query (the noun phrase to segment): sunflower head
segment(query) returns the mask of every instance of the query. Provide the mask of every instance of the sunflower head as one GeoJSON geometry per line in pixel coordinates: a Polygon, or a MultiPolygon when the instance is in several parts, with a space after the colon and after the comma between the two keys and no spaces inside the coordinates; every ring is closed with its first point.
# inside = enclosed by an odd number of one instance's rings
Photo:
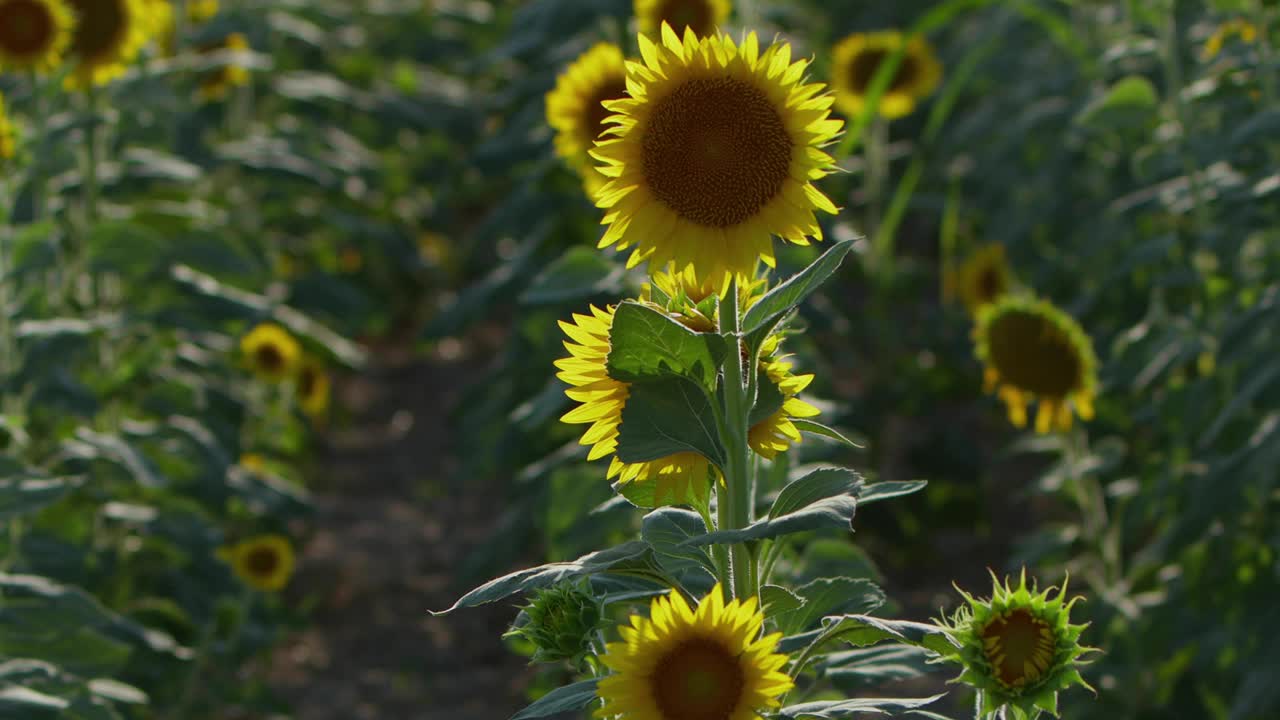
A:
{"type": "Polygon", "coordinates": [[[659,269],[673,262],[676,272],[692,271],[699,285],[726,288],[734,275],[750,281],[759,260],[774,266],[773,235],[801,245],[822,236],[814,211],[837,212],[835,205],[811,184],[833,170],[833,159],[821,149],[839,135],[843,122],[829,118],[832,97],[818,84],[804,83],[807,60],[792,61],[790,44],[778,42],[761,52],[754,32],[739,45],[726,35],[716,34],[701,38],[688,29],[682,38],[664,23],[660,43],[639,35],[642,59],[627,66],[628,98],[606,102],[611,126],[591,154],[600,162],[599,171],[609,179],[596,194],[596,204],[607,211],[601,223],[608,226],[599,246],[630,250],[629,267],[646,260],[659,269]]]}
{"type": "Polygon", "coordinates": [[[973,334],[977,354],[985,367],[985,379],[988,392],[995,391],[1007,407],[1010,421],[1020,428],[1027,424],[1027,404],[1035,399],[1039,404],[1034,428],[1040,433],[1071,428],[1073,412],[1086,421],[1093,417],[1093,401],[1097,391],[1097,362],[1091,341],[1074,319],[1047,301],[1006,295],[978,313],[973,334]]]}
{"type": "Polygon", "coordinates": [[[678,591],[652,601],[648,618],[637,615],[619,629],[622,641],[608,644],[602,662],[615,673],[599,681],[598,693],[604,705],[594,713],[597,718],[626,718],[634,720],[760,720],[760,711],[779,706],[779,697],[794,685],[783,669],[788,656],[774,652],[782,634],[760,635],[764,618],[755,598],[725,602],[719,584],[693,609],[678,591]]]}
{"type": "Polygon", "coordinates": [[[669,24],[678,34],[683,34],[687,28],[700,37],[705,37],[714,33],[728,18],[732,9],[730,0],[635,0],[634,9],[639,32],[647,35],[656,36],[660,31],[663,24],[669,24]]]}
{"type": "Polygon", "coordinates": [[[10,120],[6,112],[4,98],[3,94],[0,94],[0,161],[4,161],[11,160],[16,154],[13,128],[10,120]]]}
{"type": "Polygon", "coordinates": [[[983,715],[989,717],[1006,707],[1011,709],[1015,718],[1034,718],[1040,710],[1057,716],[1057,693],[1074,685],[1089,687],[1078,672],[1082,657],[1095,649],[1078,644],[1086,624],[1070,624],[1070,610],[1078,598],[1067,599],[1065,584],[1061,590],[1051,587],[1039,593],[1034,585],[1028,589],[1025,569],[1016,588],[1007,581],[1002,583],[993,575],[993,592],[989,599],[978,599],[960,590],[966,603],[952,617],[938,622],[952,637],[957,648],[943,659],[960,664],[964,672],[956,679],[982,691],[984,700],[983,715]]]}
{"type": "Polygon", "coordinates": [[[901,49],[904,53],[888,87],[879,98],[878,113],[889,120],[911,114],[917,104],[936,89],[941,79],[941,67],[931,47],[923,37],[917,35],[909,38],[897,31],[881,31],[869,33],[855,33],[846,37],[834,47],[832,74],[837,106],[849,116],[858,116],[864,108],[872,81],[885,60],[901,49]]]}
{"type": "Polygon", "coordinates": [[[1202,59],[1207,60],[1212,60],[1220,54],[1227,40],[1237,36],[1242,43],[1251,44],[1257,40],[1258,32],[1257,26],[1247,20],[1236,18],[1219,25],[1206,41],[1202,49],[1202,59]]]}
{"type": "Polygon", "coordinates": [[[149,26],[147,33],[156,43],[161,52],[167,56],[173,55],[175,51],[175,26],[174,9],[172,0],[144,0],[146,6],[149,26]]]}
{"type": "Polygon", "coordinates": [[[255,589],[266,592],[279,591],[285,587],[293,574],[296,560],[292,545],[286,537],[279,535],[264,535],[251,538],[220,550],[218,555],[231,565],[233,572],[247,585],[255,589]]]}
{"type": "Polygon", "coordinates": [[[506,635],[522,637],[531,642],[536,649],[533,658],[534,662],[552,662],[569,661],[577,665],[592,650],[591,639],[601,626],[603,611],[601,602],[592,594],[588,580],[577,582],[567,582],[538,591],[523,609],[526,622],[518,627],[513,627],[506,635]]]}
{"type": "Polygon", "coordinates": [[[40,72],[48,72],[60,65],[63,55],[71,41],[75,17],[64,0],[0,0],[0,70],[32,70],[40,72]]]}
{"type": "Polygon", "coordinates": [[[601,103],[626,97],[626,75],[625,62],[621,48],[609,43],[599,43],[580,56],[558,77],[556,86],[546,97],[547,122],[555,130],[555,150],[569,165],[583,177],[590,195],[608,180],[596,170],[588,153],[606,128],[604,122],[609,113],[601,103]]]}
{"type": "MultiPolygon", "coordinates": [[[[200,81],[198,95],[203,101],[219,101],[226,98],[231,88],[248,85],[250,78],[248,70],[233,59],[221,66],[204,74],[200,81]]],[[[200,47],[198,53],[205,55],[227,51],[247,51],[250,47],[247,39],[242,33],[230,33],[223,40],[200,47]]]]}
{"type": "Polygon", "coordinates": [[[984,307],[1010,292],[1013,282],[1013,275],[1006,257],[1004,245],[997,243],[991,243],[978,249],[967,258],[949,279],[950,288],[961,300],[971,314],[975,314],[984,307]]]}
{"type": "Polygon", "coordinates": [[[241,353],[247,366],[256,374],[266,380],[278,381],[291,378],[297,372],[301,355],[301,349],[298,343],[289,333],[279,326],[271,323],[264,323],[255,327],[240,340],[241,353]]]}
{"type": "Polygon", "coordinates": [[[74,71],[66,78],[68,88],[83,89],[106,84],[122,75],[146,42],[151,25],[149,8],[143,0],[68,0],[77,18],[69,52],[76,62],[74,71]]]}
{"type": "Polygon", "coordinates": [[[331,381],[323,363],[316,357],[308,355],[300,361],[296,377],[297,399],[300,407],[307,416],[317,421],[324,418],[329,408],[331,389],[331,381]]]}

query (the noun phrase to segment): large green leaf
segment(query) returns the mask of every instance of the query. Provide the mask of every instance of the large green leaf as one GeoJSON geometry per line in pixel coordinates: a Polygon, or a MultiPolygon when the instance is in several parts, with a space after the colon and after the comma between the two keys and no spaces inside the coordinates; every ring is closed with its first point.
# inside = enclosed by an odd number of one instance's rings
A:
{"type": "Polygon", "coordinates": [[[776,618],[778,629],[788,635],[804,632],[814,628],[825,615],[872,612],[883,604],[886,598],[880,587],[870,580],[862,578],[834,577],[817,579],[797,589],[796,594],[804,600],[804,605],[794,611],[780,615],[776,618]]]}
{"type": "Polygon", "coordinates": [[[596,697],[596,687],[599,679],[591,679],[555,689],[511,717],[510,720],[527,720],[576,711],[588,706],[596,697]]]}
{"type": "Polygon", "coordinates": [[[861,478],[855,471],[844,468],[831,467],[818,469],[790,483],[781,490],[768,513],[769,518],[778,518],[798,511],[822,499],[842,495],[858,495],[862,484],[861,478]]]}
{"type": "Polygon", "coordinates": [[[910,621],[884,619],[862,614],[848,614],[824,618],[824,634],[859,647],[873,645],[888,640],[923,648],[939,654],[945,654],[954,650],[954,644],[947,632],[937,625],[910,621]]]}
{"type": "Polygon", "coordinates": [[[914,481],[885,481],[863,485],[858,495],[861,504],[867,504],[915,493],[927,486],[927,481],[916,480],[914,481]]]}
{"type": "MultiPolygon", "coordinates": [[[[829,701],[818,701],[789,706],[778,711],[776,717],[788,720],[836,720],[869,714],[888,715],[897,715],[903,711],[911,711],[932,703],[942,698],[944,694],[923,698],[864,698],[829,701]]],[[[926,717],[941,718],[937,714],[927,713],[926,717]]]]}
{"type": "Polygon", "coordinates": [[[791,513],[774,518],[766,518],[741,529],[718,531],[687,540],[685,544],[698,545],[721,544],[733,544],[755,540],[771,539],[794,533],[817,530],[830,529],[852,530],[851,523],[857,507],[857,499],[849,494],[821,499],[791,513]]]}
{"type": "Polygon", "coordinates": [[[698,567],[714,575],[715,566],[704,548],[685,544],[686,540],[706,534],[705,524],[697,512],[673,507],[666,507],[654,511],[645,516],[642,522],[641,537],[653,547],[659,562],[670,571],[678,573],[691,567],[698,567]]]}
{"type": "Polygon", "coordinates": [[[777,320],[797,306],[809,295],[819,287],[834,273],[853,246],[853,240],[845,240],[836,243],[821,256],[806,268],[773,289],[748,309],[742,319],[741,330],[745,335],[777,320]]]}
{"type": "Polygon", "coordinates": [[[68,478],[33,478],[13,478],[0,480],[0,521],[5,521],[36,512],[43,508],[56,502],[72,489],[80,484],[80,480],[68,478]]]}
{"type": "Polygon", "coordinates": [[[694,380],[709,390],[714,388],[717,374],[726,350],[724,338],[714,333],[697,333],[659,311],[636,302],[623,302],[616,310],[610,334],[611,349],[608,358],[609,375],[614,379],[634,383],[675,376],[694,380]]]}
{"type": "Polygon", "coordinates": [[[682,452],[695,452],[704,455],[722,469],[726,463],[726,454],[720,442],[709,398],[697,384],[683,378],[672,377],[660,380],[633,385],[622,413],[616,454],[622,462],[633,463],[654,460],[682,452]]]}

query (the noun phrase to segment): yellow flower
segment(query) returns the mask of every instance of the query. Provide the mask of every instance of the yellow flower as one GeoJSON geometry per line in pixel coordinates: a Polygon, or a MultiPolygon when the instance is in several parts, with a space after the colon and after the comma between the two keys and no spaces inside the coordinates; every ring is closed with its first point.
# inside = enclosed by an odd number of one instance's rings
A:
{"type": "Polygon", "coordinates": [[[246,584],[255,589],[266,592],[274,592],[284,588],[292,576],[296,561],[294,551],[288,538],[280,535],[264,535],[252,538],[219,551],[218,556],[230,564],[235,574],[246,584]]]}
{"type": "Polygon", "coordinates": [[[635,0],[634,9],[639,31],[644,34],[653,36],[658,34],[663,23],[669,24],[679,34],[683,34],[687,27],[700,37],[707,37],[716,31],[728,18],[731,11],[731,0],[635,0]]]}
{"type": "Polygon", "coordinates": [[[1202,50],[1202,59],[1209,60],[1215,58],[1221,51],[1227,39],[1233,36],[1238,36],[1243,43],[1250,44],[1256,42],[1258,31],[1256,25],[1240,18],[1236,18],[1221,24],[1206,41],[1202,50]]]}
{"type": "Polygon", "coordinates": [[[623,718],[629,720],[759,720],[761,710],[779,707],[779,697],[794,685],[782,670],[788,656],[774,652],[782,633],[760,636],[764,617],[758,609],[756,597],[725,603],[719,584],[693,610],[678,592],[653,600],[648,619],[634,614],[629,625],[620,626],[621,642],[609,643],[601,661],[615,673],[601,680],[597,691],[604,705],[594,713],[596,718],[623,718]]]}
{"type": "Polygon", "coordinates": [[[599,43],[575,60],[558,78],[556,86],[546,97],[547,122],[555,131],[556,152],[583,177],[590,195],[608,180],[597,171],[588,153],[605,129],[604,120],[609,114],[601,102],[626,97],[626,69],[622,51],[615,44],[599,43]]]}
{"type": "Polygon", "coordinates": [[[778,355],[781,335],[771,335],[761,347],[760,368],[771,382],[778,387],[784,399],[781,407],[767,418],[755,424],[749,429],[748,443],[755,452],[770,460],[801,441],[801,434],[792,420],[817,416],[820,412],[816,407],[796,397],[802,391],[812,382],[814,374],[794,375],[788,355],[778,355]]]}
{"type": "Polygon", "coordinates": [[[266,472],[267,468],[267,463],[265,458],[259,453],[243,453],[239,459],[238,464],[243,468],[251,473],[258,474],[262,474],[266,472]]]}
{"type": "Polygon", "coordinates": [[[145,0],[148,13],[149,26],[147,34],[156,41],[159,48],[165,55],[172,55],[174,51],[174,39],[175,26],[172,0],[145,0]]]}
{"type": "Polygon", "coordinates": [[[1051,429],[1066,430],[1072,425],[1073,411],[1086,421],[1092,418],[1097,382],[1097,361],[1090,341],[1076,321],[1046,301],[1006,295],[979,312],[973,334],[978,356],[984,364],[987,392],[995,391],[1007,407],[1010,421],[1020,428],[1027,423],[1027,405],[1035,399],[1039,404],[1035,427],[1037,433],[1048,433],[1051,429]]]}
{"type": "Polygon", "coordinates": [[[300,346],[290,334],[276,324],[265,323],[257,326],[241,339],[240,346],[241,352],[251,370],[261,377],[268,380],[283,380],[292,377],[297,371],[301,354],[300,346]]]}
{"type": "Polygon", "coordinates": [[[0,0],[0,70],[33,70],[43,72],[51,71],[61,63],[63,54],[71,41],[71,32],[76,20],[64,0],[0,0]]]}
{"type": "Polygon", "coordinates": [[[1005,254],[1004,245],[997,243],[992,243],[979,248],[967,258],[949,279],[954,291],[960,298],[970,313],[975,314],[984,307],[1010,292],[1013,281],[1012,273],[1005,254]]]}
{"type": "Polygon", "coordinates": [[[219,0],[189,0],[187,4],[187,15],[188,19],[195,23],[201,23],[206,22],[216,16],[219,11],[219,0]]]}
{"type": "MultiPolygon", "coordinates": [[[[225,60],[221,66],[206,73],[201,80],[198,93],[201,99],[207,101],[217,101],[225,99],[231,87],[248,85],[250,77],[248,70],[232,58],[225,60]]],[[[198,52],[204,55],[226,51],[246,51],[250,48],[247,39],[242,33],[230,33],[222,41],[197,48],[198,52]]]]}
{"type": "Polygon", "coordinates": [[[297,393],[299,406],[306,414],[314,420],[322,419],[329,409],[331,386],[330,378],[323,365],[315,356],[307,356],[302,360],[297,376],[297,393]]]}
{"type": "Polygon", "coordinates": [[[839,135],[843,122],[829,118],[832,97],[821,84],[804,83],[808,60],[791,61],[791,45],[777,42],[762,53],[754,32],[739,45],[723,33],[700,39],[688,30],[682,39],[666,24],[659,45],[643,35],[638,37],[643,61],[628,63],[628,98],[608,102],[610,128],[591,155],[603,163],[599,171],[611,179],[596,193],[596,204],[607,211],[601,223],[609,226],[598,246],[632,249],[628,267],[646,260],[659,269],[672,261],[679,273],[691,267],[699,280],[724,288],[734,275],[750,280],[759,260],[774,266],[773,234],[800,245],[823,236],[813,211],[838,212],[832,202],[811,184],[833,170],[833,159],[821,149],[839,135]]]}
{"type": "Polygon", "coordinates": [[[911,114],[917,104],[936,89],[941,79],[941,68],[931,47],[923,37],[916,35],[908,39],[897,31],[881,31],[869,33],[855,33],[844,38],[833,50],[832,84],[836,94],[836,106],[848,116],[860,115],[866,102],[866,97],[872,81],[883,62],[905,45],[905,50],[893,78],[879,100],[878,113],[889,120],[911,114]]]}
{"type": "Polygon", "coordinates": [[[122,75],[127,65],[133,61],[146,41],[150,24],[148,8],[142,0],[69,0],[77,19],[69,53],[76,60],[76,67],[65,81],[68,88],[86,89],[93,86],[106,84],[122,75]]]}
{"type": "Polygon", "coordinates": [[[0,93],[0,160],[8,160],[13,158],[15,154],[15,145],[12,126],[5,109],[4,96],[0,93]]]}

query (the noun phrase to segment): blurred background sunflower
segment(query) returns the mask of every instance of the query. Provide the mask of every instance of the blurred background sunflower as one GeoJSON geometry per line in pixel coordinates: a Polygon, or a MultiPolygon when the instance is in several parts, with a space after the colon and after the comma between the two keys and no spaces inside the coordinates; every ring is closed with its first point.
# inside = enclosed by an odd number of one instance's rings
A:
{"type": "Polygon", "coordinates": [[[608,43],[598,43],[580,56],[557,78],[556,87],[546,95],[547,122],[555,132],[555,146],[557,154],[576,172],[582,177],[589,195],[593,195],[608,179],[598,171],[588,153],[607,128],[605,118],[610,114],[601,103],[626,97],[626,71],[623,53],[618,46],[608,43]]]}
{"type": "Polygon", "coordinates": [[[885,61],[899,51],[903,53],[899,63],[877,105],[877,113],[887,119],[896,119],[910,114],[920,102],[934,92],[941,81],[942,70],[932,48],[922,36],[916,35],[909,38],[899,31],[889,30],[867,33],[854,33],[841,40],[832,50],[832,87],[835,93],[837,107],[848,116],[855,117],[863,112],[872,81],[885,61]]]}
{"type": "Polygon", "coordinates": [[[0,0],[0,69],[11,70],[32,70],[40,72],[49,72],[61,63],[63,54],[70,43],[75,19],[71,10],[63,0],[0,0]]]}
{"type": "Polygon", "coordinates": [[[74,69],[67,79],[68,87],[83,89],[108,83],[124,74],[129,64],[133,62],[148,39],[148,30],[151,26],[150,13],[144,0],[68,0],[77,19],[68,52],[74,62],[74,69]]]}
{"type": "Polygon", "coordinates": [[[669,24],[681,37],[687,28],[700,37],[706,37],[712,35],[726,23],[732,10],[731,0],[634,0],[634,12],[639,32],[657,38],[663,23],[669,24]]]}

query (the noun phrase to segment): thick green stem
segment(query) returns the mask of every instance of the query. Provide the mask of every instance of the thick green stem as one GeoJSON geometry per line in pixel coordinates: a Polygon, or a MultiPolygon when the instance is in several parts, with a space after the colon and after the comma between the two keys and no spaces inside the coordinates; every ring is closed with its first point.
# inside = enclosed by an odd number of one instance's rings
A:
{"type": "MultiPolygon", "coordinates": [[[[721,438],[728,456],[724,486],[718,489],[718,504],[719,526],[721,530],[744,528],[751,523],[753,507],[750,450],[747,437],[750,408],[740,347],[741,341],[737,278],[731,284],[729,295],[720,308],[722,329],[731,339],[733,346],[727,355],[724,366],[724,396],[725,414],[721,438]]],[[[734,597],[745,598],[756,594],[754,559],[745,544],[738,543],[731,547],[732,592],[734,597]]]]}

